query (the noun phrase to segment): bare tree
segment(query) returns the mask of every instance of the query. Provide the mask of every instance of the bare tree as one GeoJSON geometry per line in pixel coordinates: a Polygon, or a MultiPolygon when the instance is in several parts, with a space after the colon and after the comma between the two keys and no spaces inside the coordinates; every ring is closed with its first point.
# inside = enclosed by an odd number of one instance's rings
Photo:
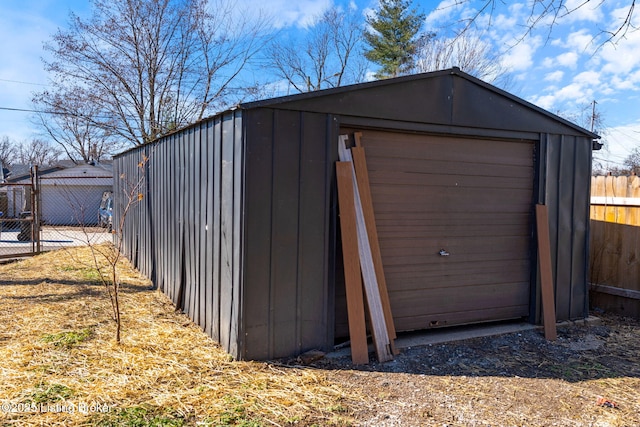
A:
{"type": "Polygon", "coordinates": [[[504,88],[509,84],[509,76],[508,71],[501,63],[499,54],[495,52],[491,44],[483,40],[480,34],[470,31],[449,38],[445,37],[435,37],[422,44],[418,49],[416,57],[416,72],[426,72],[449,68],[456,66],[467,73],[486,81],[497,84],[504,88]]]}
{"type": "MultiPolygon", "coordinates": [[[[222,106],[231,103],[232,89],[230,85],[262,44],[261,31],[268,22],[263,19],[249,20],[250,14],[235,13],[234,3],[229,0],[210,2],[206,0],[94,0],[93,16],[85,20],[72,13],[68,30],[59,30],[45,47],[53,59],[45,62],[46,70],[50,73],[55,90],[49,93],[72,94],[78,87],[91,94],[100,111],[91,111],[91,117],[84,117],[94,128],[110,130],[112,136],[137,144],[148,142],[167,132],[201,119],[222,106]]],[[[76,108],[70,107],[59,111],[65,114],[75,113],[76,108]]],[[[58,105],[52,100],[48,105],[58,105]]]]}
{"type": "Polygon", "coordinates": [[[62,152],[54,147],[48,142],[42,139],[37,139],[37,138],[30,141],[26,141],[19,145],[17,149],[16,162],[21,164],[45,166],[53,165],[58,161],[62,152]]]}
{"type": "MultiPolygon", "coordinates": [[[[551,36],[554,28],[560,20],[584,8],[602,8],[605,1],[580,0],[576,1],[566,0],[533,0],[528,2],[529,10],[526,22],[522,23],[523,29],[520,40],[524,39],[535,29],[542,27],[547,29],[547,39],[551,36]]],[[[636,0],[627,0],[626,6],[619,10],[624,10],[620,19],[608,28],[601,28],[597,37],[598,41],[593,41],[600,46],[606,43],[616,43],[625,38],[628,32],[637,30],[633,20],[635,12],[636,0]]],[[[480,16],[487,13],[491,18],[498,6],[505,2],[502,0],[488,0],[481,2],[481,7],[465,19],[462,33],[476,26],[480,16]]],[[[453,4],[449,2],[446,7],[453,7],[471,3],[474,0],[454,0],[453,4]]]]}
{"type": "Polygon", "coordinates": [[[0,140],[0,167],[4,167],[9,166],[13,163],[16,156],[16,145],[9,137],[5,135],[0,140]]]}
{"type": "Polygon", "coordinates": [[[361,22],[355,10],[351,8],[344,10],[333,7],[317,18],[307,32],[307,37],[301,40],[293,39],[283,39],[275,41],[268,47],[266,54],[269,68],[273,69],[276,73],[298,92],[304,92],[329,88],[362,81],[365,77],[365,63],[358,51],[362,40],[361,22]]]}
{"type": "Polygon", "coordinates": [[[635,147],[630,153],[624,160],[624,166],[628,168],[628,172],[636,175],[640,175],[640,147],[635,147]]]}
{"type": "Polygon", "coordinates": [[[98,162],[107,154],[114,154],[122,145],[118,139],[114,138],[113,129],[116,123],[109,123],[107,118],[99,116],[103,110],[99,102],[100,97],[79,87],[64,88],[64,92],[53,92],[47,91],[37,94],[34,100],[39,112],[36,116],[37,124],[45,131],[48,136],[60,146],[72,161],[88,163],[98,162]]]}

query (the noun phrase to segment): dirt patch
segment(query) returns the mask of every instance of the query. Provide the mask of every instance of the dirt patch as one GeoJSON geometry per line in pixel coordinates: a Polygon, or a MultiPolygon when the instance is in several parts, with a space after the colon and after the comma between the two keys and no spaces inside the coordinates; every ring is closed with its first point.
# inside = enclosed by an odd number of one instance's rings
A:
{"type": "Polygon", "coordinates": [[[535,330],[406,349],[391,362],[371,364],[354,368],[348,356],[335,359],[325,358],[312,364],[326,371],[330,379],[356,395],[368,395],[368,399],[353,409],[357,424],[371,426],[640,426],[640,323],[634,320],[600,314],[601,322],[597,325],[575,325],[561,329],[556,342],[545,341],[541,331],[535,330]]]}

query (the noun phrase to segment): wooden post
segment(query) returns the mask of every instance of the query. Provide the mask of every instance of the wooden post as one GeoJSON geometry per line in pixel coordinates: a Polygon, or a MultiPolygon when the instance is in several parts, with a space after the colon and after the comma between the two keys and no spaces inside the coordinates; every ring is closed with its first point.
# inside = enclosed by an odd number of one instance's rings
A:
{"type": "Polygon", "coordinates": [[[551,260],[551,253],[550,238],[548,218],[548,211],[546,206],[538,204],[536,207],[536,217],[538,248],[538,252],[540,271],[543,316],[545,339],[552,341],[557,339],[554,288],[551,260]]]}
{"type": "Polygon", "coordinates": [[[352,362],[356,364],[365,364],[369,363],[367,341],[362,283],[359,260],[358,251],[353,185],[352,168],[350,162],[336,162],[336,171],[338,190],[341,233],[344,265],[346,293],[352,362]]]}

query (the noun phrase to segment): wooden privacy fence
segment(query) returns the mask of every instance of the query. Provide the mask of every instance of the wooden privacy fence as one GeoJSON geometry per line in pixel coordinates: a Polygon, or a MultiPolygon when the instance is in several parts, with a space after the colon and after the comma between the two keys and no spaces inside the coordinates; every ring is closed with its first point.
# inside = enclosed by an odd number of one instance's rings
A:
{"type": "Polygon", "coordinates": [[[595,220],[621,224],[640,226],[640,177],[636,176],[593,176],[591,182],[591,219],[595,220]]]}
{"type": "Polygon", "coordinates": [[[590,260],[591,306],[633,317],[640,317],[640,176],[593,176],[591,186],[591,227],[590,260]]]}

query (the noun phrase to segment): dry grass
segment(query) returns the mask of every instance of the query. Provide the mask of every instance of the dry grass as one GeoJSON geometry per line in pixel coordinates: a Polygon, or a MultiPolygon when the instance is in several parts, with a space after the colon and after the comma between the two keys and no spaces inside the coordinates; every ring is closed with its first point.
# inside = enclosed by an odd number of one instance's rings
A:
{"type": "Polygon", "coordinates": [[[121,267],[123,328],[121,345],[114,344],[115,326],[108,297],[98,279],[88,248],[57,251],[0,267],[0,404],[0,425],[41,426],[97,425],[102,426],[153,426],[212,425],[269,426],[273,425],[460,426],[640,426],[640,324],[634,321],[627,324],[607,318],[599,330],[587,327],[563,333],[558,341],[548,344],[535,331],[406,350],[391,363],[352,370],[348,361],[324,360],[316,363],[325,370],[288,367],[273,363],[235,362],[184,315],[176,313],[170,301],[123,261],[121,267]],[[596,404],[599,395],[617,402],[620,408],[601,407],[596,404]]]}
{"type": "Polygon", "coordinates": [[[122,345],[114,343],[115,327],[108,298],[93,269],[90,251],[86,248],[56,251],[0,267],[0,359],[0,402],[4,404],[0,422],[10,425],[196,425],[242,425],[246,426],[299,424],[342,425],[350,423],[346,409],[351,401],[339,387],[329,382],[322,372],[278,367],[267,363],[235,362],[182,314],[176,313],[166,296],[149,289],[150,283],[141,277],[124,262],[121,267],[123,328],[122,345]]]}

